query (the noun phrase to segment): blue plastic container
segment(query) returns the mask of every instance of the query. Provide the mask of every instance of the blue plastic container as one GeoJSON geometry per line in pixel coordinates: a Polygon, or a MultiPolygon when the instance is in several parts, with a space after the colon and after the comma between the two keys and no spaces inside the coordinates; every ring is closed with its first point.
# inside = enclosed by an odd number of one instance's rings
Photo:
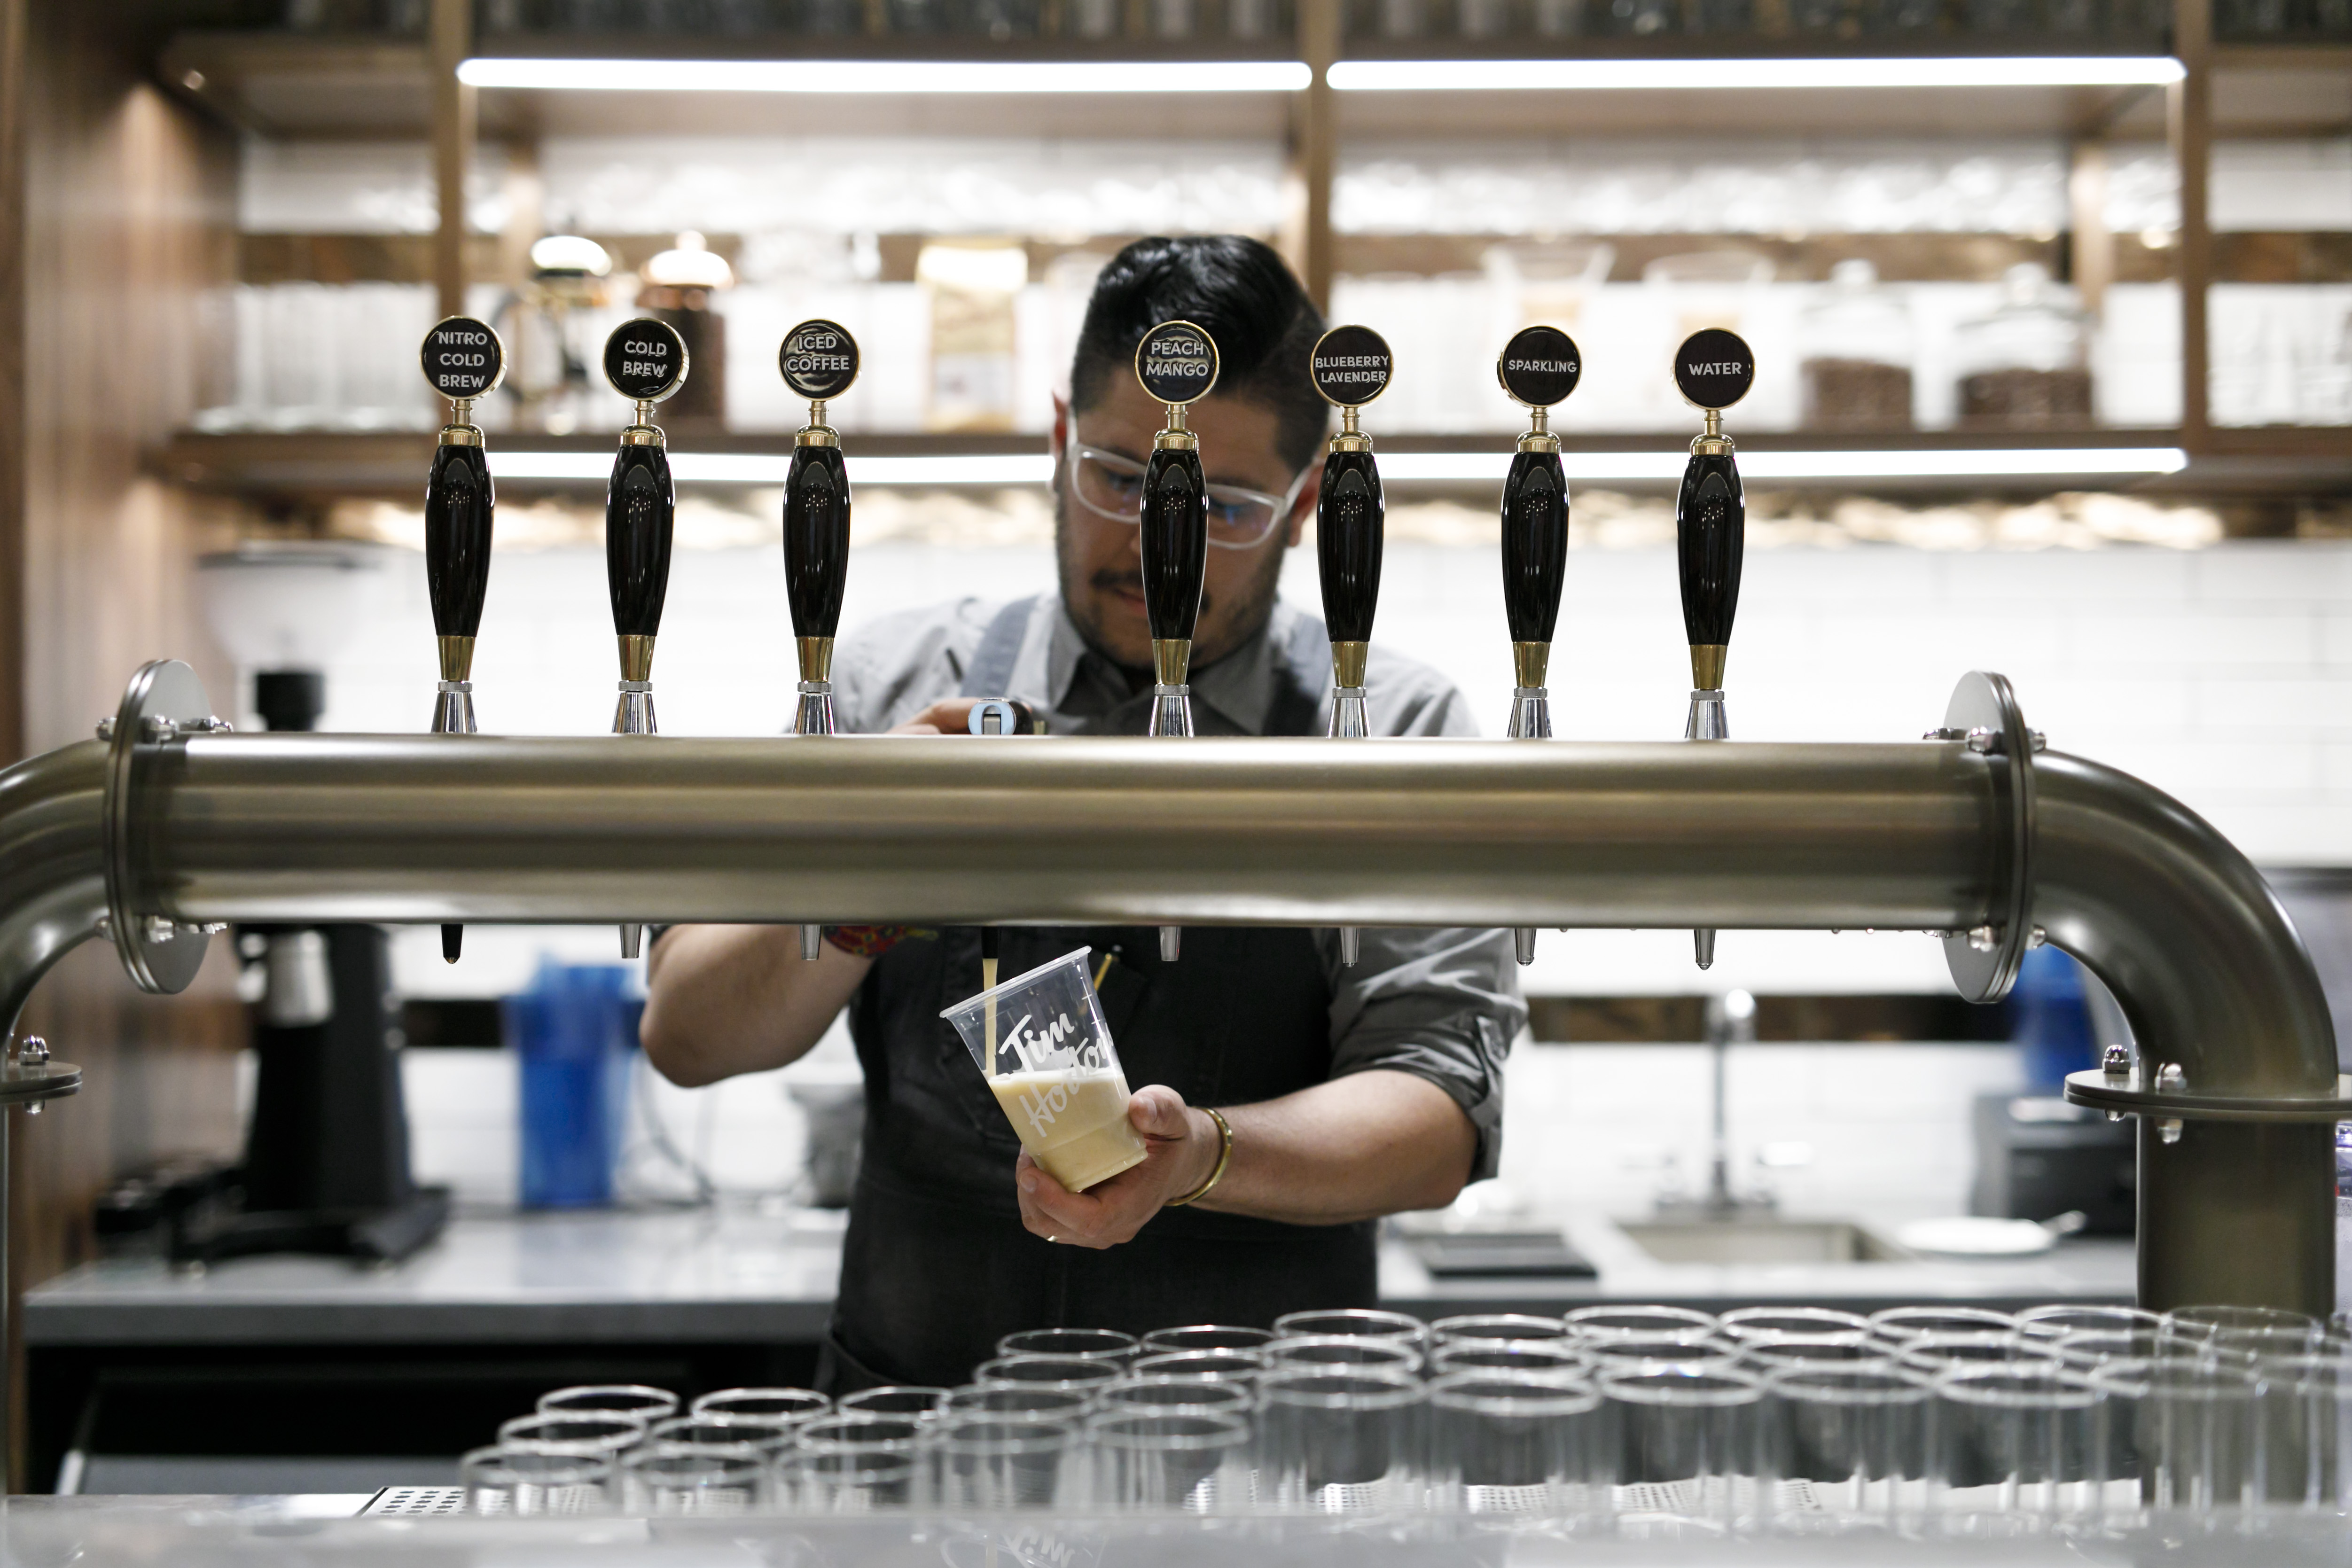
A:
{"type": "Polygon", "coordinates": [[[2093,1033],[2082,967],[2073,956],[2054,946],[2047,946],[2026,952],[2011,998],[2013,1039],[2021,1047],[2028,1092],[2048,1094],[2062,1092],[2066,1073],[2099,1066],[2099,1051],[2093,1033]]]}
{"type": "Polygon", "coordinates": [[[529,991],[504,1000],[507,1033],[520,1058],[520,1203],[526,1207],[583,1207],[610,1205],[629,1105],[630,1077],[643,999],[629,994],[630,970],[621,966],[573,966],[543,959],[529,991]]]}

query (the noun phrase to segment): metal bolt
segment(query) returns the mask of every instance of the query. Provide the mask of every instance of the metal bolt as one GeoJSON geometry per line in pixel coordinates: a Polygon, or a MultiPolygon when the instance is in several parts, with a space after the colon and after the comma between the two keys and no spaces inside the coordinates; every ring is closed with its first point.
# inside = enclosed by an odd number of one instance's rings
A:
{"type": "Polygon", "coordinates": [[[2119,1123],[2124,1120],[2125,1113],[2111,1110],[2105,1113],[2108,1123],[2119,1123]]]}
{"type": "Polygon", "coordinates": [[[1999,733],[1988,727],[1979,727],[1969,730],[1966,736],[1967,748],[1972,753],[1982,755],[1991,753],[1997,749],[2001,740],[1999,733]]]}
{"type": "Polygon", "coordinates": [[[110,914],[100,914],[97,918],[94,928],[94,933],[100,939],[110,942],[113,938],[113,928],[110,914]]]}
{"type": "Polygon", "coordinates": [[[45,1039],[38,1035],[27,1035],[20,1041],[17,1053],[18,1063],[22,1066],[38,1066],[46,1063],[50,1058],[50,1050],[45,1039]]]}
{"type": "Polygon", "coordinates": [[[2180,1119],[2168,1118],[2159,1121],[2158,1127],[2160,1141],[2168,1145],[2177,1144],[2182,1135],[2183,1123],[2180,1119]]]}
{"type": "Polygon", "coordinates": [[[204,722],[204,728],[207,733],[217,734],[234,733],[234,726],[232,722],[215,716],[208,716],[204,722]]]}
{"type": "Polygon", "coordinates": [[[25,1108],[27,1116],[36,1116],[41,1113],[43,1107],[40,1102],[36,1101],[26,1104],[25,1108]]]}
{"type": "Polygon", "coordinates": [[[1965,736],[1963,731],[1948,727],[1938,727],[1924,732],[1922,738],[1928,741],[1952,741],[1963,739],[1965,736]]]}
{"type": "Polygon", "coordinates": [[[2176,1093],[2185,1090],[2185,1072],[2178,1063],[2168,1063],[2161,1067],[2158,1073],[2156,1082],[2158,1092],[2176,1093]]]}
{"type": "Polygon", "coordinates": [[[2030,928],[2027,945],[2029,948],[2038,949],[2045,946],[2048,939],[2046,930],[2037,925],[2030,928]]]}
{"type": "Polygon", "coordinates": [[[110,742],[114,737],[116,724],[115,716],[110,716],[99,720],[96,727],[96,737],[102,742],[110,742]]]}
{"type": "Polygon", "coordinates": [[[2047,747],[2046,735],[2037,730],[2029,730],[2028,735],[2032,750],[2036,753],[2043,752],[2047,747]]]}
{"type": "Polygon", "coordinates": [[[2102,1070],[2107,1076],[2127,1076],[2131,1070],[2131,1054],[2128,1047],[2119,1042],[2107,1045],[2103,1052],[2102,1070]]]}
{"type": "Polygon", "coordinates": [[[205,922],[199,929],[206,936],[215,936],[226,933],[229,929],[228,922],[205,922]]]}
{"type": "Polygon", "coordinates": [[[160,742],[172,737],[177,727],[169,717],[160,715],[147,715],[142,721],[142,730],[146,738],[152,741],[160,742]]]}
{"type": "Polygon", "coordinates": [[[1983,925],[1971,929],[1968,934],[1969,946],[1973,950],[1980,952],[1991,952],[1999,946],[2000,933],[1997,927],[1990,925],[1983,925]]]}
{"type": "Polygon", "coordinates": [[[151,945],[159,945],[173,940],[176,933],[176,926],[168,917],[158,915],[147,916],[143,927],[144,939],[151,945]]]}

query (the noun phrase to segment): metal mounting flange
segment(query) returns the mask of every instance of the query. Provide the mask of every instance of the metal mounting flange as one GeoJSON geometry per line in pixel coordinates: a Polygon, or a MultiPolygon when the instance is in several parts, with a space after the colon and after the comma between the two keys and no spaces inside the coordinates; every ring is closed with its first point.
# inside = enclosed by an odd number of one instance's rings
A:
{"type": "Polygon", "coordinates": [[[2113,1113],[2141,1115],[2161,1119],[2280,1123],[2330,1123],[2352,1120],[2352,1075],[2338,1075],[2333,1093],[2305,1096],[2225,1094],[2200,1094],[2184,1088],[2149,1087],[2137,1066],[2129,1074],[2114,1074],[2096,1069],[2067,1074],[2063,1096],[2068,1102],[2113,1113]]]}
{"type": "Polygon", "coordinates": [[[101,730],[110,750],[104,807],[108,931],[127,972],[142,991],[173,995],[187,988],[203,963],[211,933],[205,926],[180,922],[140,906],[152,903],[132,883],[136,831],[132,803],[140,776],[190,736],[210,734],[226,727],[213,714],[202,683],[188,664],[173,659],[148,662],[131,677],[116,716],[101,730]]]}
{"type": "Polygon", "coordinates": [[[1945,933],[1943,943],[1948,968],[1959,994],[1972,1003],[1990,1004],[2006,998],[2016,981],[2024,953],[2034,944],[2031,915],[2034,896],[2035,780],[2033,758],[2042,738],[2027,727],[2010,681],[1997,673],[1970,672],[1955,686],[1942,727],[1927,738],[1963,742],[1971,752],[2008,763],[1992,768],[2006,850],[1992,902],[1993,921],[1972,929],[1945,933]]]}

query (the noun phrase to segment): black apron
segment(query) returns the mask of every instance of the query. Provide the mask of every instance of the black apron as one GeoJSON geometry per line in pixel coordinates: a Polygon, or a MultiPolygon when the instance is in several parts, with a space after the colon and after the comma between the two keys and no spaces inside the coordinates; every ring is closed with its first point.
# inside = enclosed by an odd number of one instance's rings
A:
{"type": "MultiPolygon", "coordinates": [[[[1044,1326],[1103,1326],[1135,1333],[1201,1322],[1266,1325],[1282,1312],[1376,1303],[1375,1223],[1303,1227],[1190,1208],[1162,1209],[1132,1241],[1103,1251],[1045,1242],[1022,1228],[1012,1180],[1020,1143],[953,1028],[939,1012],[981,989],[978,928],[960,927],[902,942],[878,958],[850,1004],[849,1021],[866,1078],[866,1114],[859,1175],[850,1210],[840,1289],[819,1382],[835,1393],[884,1382],[961,1385],[1006,1333],[1044,1326]]],[[[1310,932],[1296,928],[1190,927],[1180,963],[1161,965],[1153,929],[1006,927],[1002,934],[1001,975],[1010,977],[1083,946],[1111,963],[1099,984],[1108,1023],[1131,1086],[1167,1084],[1195,1106],[1256,1103],[1328,1081],[1331,992],[1310,932]]],[[[1309,622],[1276,663],[1278,683],[1268,733],[1307,734],[1316,716],[1321,630],[1309,622]],[[1301,668],[1311,632],[1316,664],[1301,668]]],[[[999,616],[966,678],[966,695],[998,695],[1032,604],[999,616]]]]}

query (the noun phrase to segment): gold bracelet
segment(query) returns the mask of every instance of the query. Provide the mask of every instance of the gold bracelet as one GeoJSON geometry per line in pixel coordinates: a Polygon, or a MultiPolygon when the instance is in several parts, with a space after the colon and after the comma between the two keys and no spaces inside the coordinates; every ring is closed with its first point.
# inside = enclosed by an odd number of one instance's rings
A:
{"type": "Polygon", "coordinates": [[[1181,1207],[1191,1205],[1205,1196],[1217,1186],[1227,1169],[1234,1145],[1234,1132],[1227,1119],[1216,1109],[1206,1109],[1206,1113],[1217,1124],[1222,1135],[1222,1147],[1216,1165],[1205,1181],[1191,1192],[1180,1197],[1168,1200],[1166,1207],[1181,1207]]]}

